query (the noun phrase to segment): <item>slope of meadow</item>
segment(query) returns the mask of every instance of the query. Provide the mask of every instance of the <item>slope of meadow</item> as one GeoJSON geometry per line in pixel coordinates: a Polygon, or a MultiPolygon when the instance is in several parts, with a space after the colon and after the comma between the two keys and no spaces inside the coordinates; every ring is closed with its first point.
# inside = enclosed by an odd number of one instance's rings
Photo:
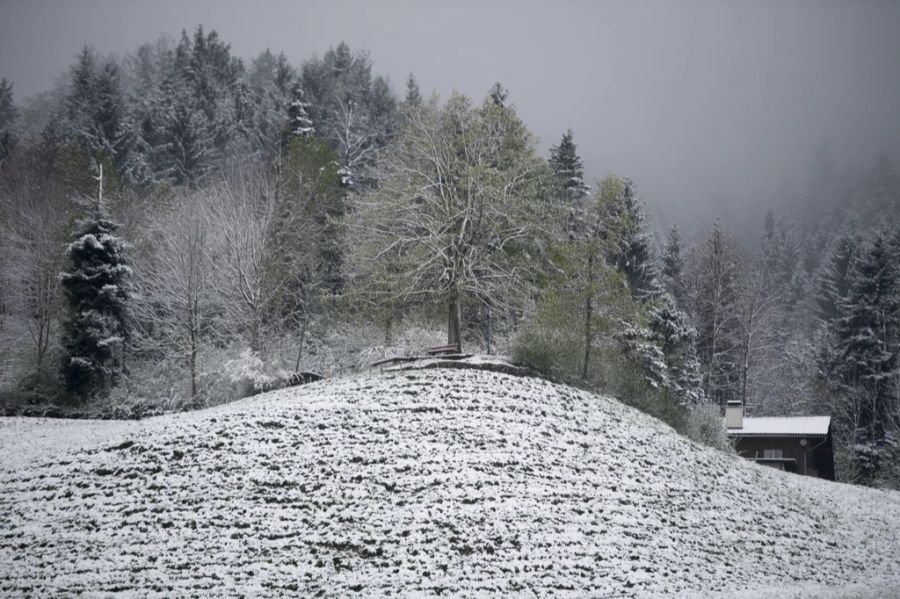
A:
{"type": "Polygon", "coordinates": [[[848,486],[772,471],[685,440],[663,424],[611,399],[533,378],[477,370],[440,368],[367,374],[278,391],[199,412],[158,417],[139,422],[0,419],[0,595],[71,596],[116,593],[156,596],[470,596],[645,597],[654,595],[767,597],[886,597],[900,585],[900,494],[848,486]]]}

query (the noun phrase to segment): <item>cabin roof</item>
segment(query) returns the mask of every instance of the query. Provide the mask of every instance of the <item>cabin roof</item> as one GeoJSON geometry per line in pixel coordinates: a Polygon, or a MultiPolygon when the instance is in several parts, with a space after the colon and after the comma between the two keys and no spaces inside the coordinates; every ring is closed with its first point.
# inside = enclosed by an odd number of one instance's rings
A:
{"type": "Polygon", "coordinates": [[[794,417],[743,417],[743,428],[727,428],[727,435],[734,437],[798,437],[827,436],[831,420],[831,416],[798,416],[794,417]]]}

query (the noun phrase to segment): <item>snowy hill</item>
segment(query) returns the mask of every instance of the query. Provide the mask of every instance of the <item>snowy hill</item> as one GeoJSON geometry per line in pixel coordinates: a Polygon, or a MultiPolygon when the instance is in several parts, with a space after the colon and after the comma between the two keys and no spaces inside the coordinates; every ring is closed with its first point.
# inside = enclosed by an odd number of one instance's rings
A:
{"type": "Polygon", "coordinates": [[[372,374],[279,391],[200,412],[159,417],[140,422],[94,422],[0,419],[0,595],[67,596],[121,593],[154,596],[476,596],[643,597],[659,595],[698,597],[887,597],[900,586],[900,494],[852,487],[776,472],[691,443],[666,426],[614,400],[536,379],[476,370],[436,369],[372,374]]]}

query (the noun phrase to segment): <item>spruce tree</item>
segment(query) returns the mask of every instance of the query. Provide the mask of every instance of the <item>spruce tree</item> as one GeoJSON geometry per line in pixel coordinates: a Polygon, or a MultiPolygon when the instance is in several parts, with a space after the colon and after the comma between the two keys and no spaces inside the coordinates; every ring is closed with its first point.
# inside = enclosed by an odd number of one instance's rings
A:
{"type": "Polygon", "coordinates": [[[846,397],[847,420],[854,429],[855,444],[853,448],[859,482],[870,484],[877,483],[897,458],[897,433],[900,422],[897,398],[900,393],[897,371],[900,363],[900,270],[897,263],[898,251],[887,234],[878,232],[853,263],[851,287],[842,308],[842,316],[834,322],[832,338],[837,347],[830,353],[831,361],[825,367],[826,376],[835,390],[846,397]]]}
{"type": "Polygon", "coordinates": [[[625,275],[633,298],[640,301],[648,300],[657,294],[656,271],[651,250],[649,237],[644,229],[644,216],[639,200],[635,197],[632,183],[629,179],[610,176],[601,181],[599,191],[605,234],[611,242],[607,257],[609,264],[625,275]]]}
{"type": "Polygon", "coordinates": [[[79,400],[107,392],[120,373],[122,366],[123,347],[128,335],[127,323],[128,281],[131,271],[125,262],[122,243],[115,234],[117,226],[107,214],[102,197],[102,167],[100,173],[100,193],[89,209],[86,217],[78,222],[72,243],[67,246],[66,255],[70,268],[61,274],[60,278],[68,306],[68,318],[64,325],[64,344],[65,354],[62,371],[66,387],[72,398],[79,400]]]}
{"type": "Polygon", "coordinates": [[[4,78],[0,80],[0,164],[8,156],[15,142],[15,123],[17,116],[17,111],[13,102],[12,84],[4,78]]]}
{"type": "Polygon", "coordinates": [[[684,278],[683,242],[677,225],[673,225],[670,230],[662,258],[661,281],[665,289],[672,297],[677,307],[681,310],[685,310],[687,305],[687,296],[684,278]]]}
{"type": "Polygon", "coordinates": [[[850,290],[851,280],[851,268],[856,255],[858,241],[854,236],[846,235],[837,240],[819,277],[817,299],[817,315],[823,322],[832,322],[841,315],[841,307],[846,300],[850,290]]]}
{"type": "Polygon", "coordinates": [[[288,106],[288,112],[289,130],[292,136],[302,136],[307,137],[313,135],[315,131],[312,121],[308,113],[310,103],[305,101],[305,94],[300,82],[296,82],[291,89],[291,100],[288,106]]]}
{"type": "Polygon", "coordinates": [[[559,145],[551,147],[550,152],[549,164],[555,173],[563,190],[562,196],[567,204],[577,204],[590,193],[590,187],[583,182],[583,164],[577,153],[577,147],[573,140],[573,134],[570,128],[562,137],[559,145]]]}
{"type": "Polygon", "coordinates": [[[404,102],[405,107],[410,108],[414,108],[420,105],[422,100],[419,86],[413,73],[411,72],[407,78],[406,91],[404,102]]]}
{"type": "Polygon", "coordinates": [[[489,99],[497,106],[502,107],[506,106],[506,101],[508,97],[508,90],[502,86],[501,82],[495,82],[490,89],[488,95],[489,99]]]}
{"type": "Polygon", "coordinates": [[[704,402],[703,379],[696,349],[696,331],[689,324],[687,315],[677,307],[672,297],[667,293],[661,293],[649,307],[647,330],[632,332],[632,338],[627,339],[629,347],[641,359],[646,378],[653,387],[666,389],[680,406],[687,408],[704,402]]]}

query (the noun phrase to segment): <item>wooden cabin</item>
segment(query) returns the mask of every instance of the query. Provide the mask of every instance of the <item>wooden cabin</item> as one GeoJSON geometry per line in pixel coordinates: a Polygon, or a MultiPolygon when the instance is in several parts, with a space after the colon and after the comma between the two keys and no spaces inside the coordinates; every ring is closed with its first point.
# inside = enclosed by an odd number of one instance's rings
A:
{"type": "Polygon", "coordinates": [[[830,416],[750,417],[745,417],[742,402],[730,402],[726,408],[726,432],[739,455],[760,464],[799,474],[834,480],[834,463],[830,416]]]}

